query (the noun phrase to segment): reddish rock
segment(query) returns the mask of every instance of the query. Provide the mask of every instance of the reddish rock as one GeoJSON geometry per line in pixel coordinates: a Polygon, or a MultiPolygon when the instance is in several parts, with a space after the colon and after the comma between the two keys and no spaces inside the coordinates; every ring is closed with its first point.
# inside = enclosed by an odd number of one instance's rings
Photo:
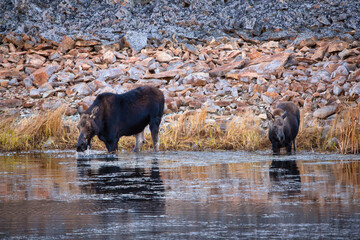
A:
{"type": "Polygon", "coordinates": [[[34,79],[34,82],[33,82],[35,85],[39,86],[47,82],[51,75],[60,69],[60,66],[58,65],[54,64],[46,67],[43,67],[35,71],[32,75],[34,79]]]}
{"type": "Polygon", "coordinates": [[[261,96],[262,101],[263,101],[268,104],[271,104],[281,96],[277,93],[273,92],[264,92],[261,96]]]}
{"type": "Polygon", "coordinates": [[[297,92],[287,90],[287,92],[286,90],[283,94],[282,92],[282,100],[285,101],[289,101],[293,99],[294,97],[299,95],[299,93],[297,92]]]}
{"type": "Polygon", "coordinates": [[[258,84],[255,84],[252,90],[253,93],[256,94],[254,93],[259,93],[259,94],[263,93],[265,89],[264,88],[264,87],[258,84]]]}
{"type": "Polygon", "coordinates": [[[165,52],[158,52],[155,56],[155,58],[157,61],[162,63],[163,62],[167,63],[171,61],[173,58],[172,56],[165,52]]]}
{"type": "Polygon", "coordinates": [[[242,59],[244,60],[237,61],[222,65],[223,66],[217,67],[215,68],[210,71],[209,72],[210,77],[218,77],[225,76],[225,74],[234,69],[238,69],[243,67],[245,64],[247,60],[248,59],[242,59]]]}
{"type": "Polygon", "coordinates": [[[244,72],[238,73],[234,73],[230,72],[225,75],[226,78],[237,79],[235,80],[240,80],[244,78],[247,78],[248,81],[252,80],[250,79],[254,79],[258,78],[259,74],[257,72],[253,71],[246,71],[244,72]]]}
{"type": "Polygon", "coordinates": [[[0,100],[0,108],[6,107],[9,108],[16,108],[21,106],[22,104],[22,100],[14,98],[10,99],[8,99],[0,100]]]}
{"type": "Polygon", "coordinates": [[[76,47],[92,47],[96,45],[101,45],[101,42],[94,40],[77,40],[75,44],[76,47]]]}
{"type": "Polygon", "coordinates": [[[14,33],[10,33],[6,35],[4,39],[8,42],[13,44],[17,46],[18,48],[22,48],[24,45],[24,41],[22,37],[17,35],[12,34],[14,33]]]}
{"type": "Polygon", "coordinates": [[[349,48],[349,44],[345,42],[338,40],[334,41],[329,44],[328,52],[331,53],[340,52],[347,48],[349,48]]]}
{"type": "Polygon", "coordinates": [[[0,86],[5,88],[9,86],[9,80],[0,80],[0,86]]]}
{"type": "Polygon", "coordinates": [[[331,73],[337,69],[340,65],[339,63],[329,62],[325,64],[325,70],[329,72],[330,73],[331,73]]]}
{"type": "Polygon", "coordinates": [[[189,100],[188,105],[189,107],[195,109],[200,109],[202,107],[203,103],[195,99],[190,101],[189,100]]]}
{"type": "Polygon", "coordinates": [[[68,106],[65,111],[65,115],[67,116],[71,116],[75,115],[78,111],[75,107],[68,106]]]}
{"type": "Polygon", "coordinates": [[[272,55],[267,55],[265,56],[249,62],[249,66],[244,69],[257,72],[259,74],[270,74],[277,75],[281,73],[283,71],[284,67],[292,55],[292,53],[285,52],[281,53],[272,55]]]}
{"type": "Polygon", "coordinates": [[[226,99],[228,100],[220,100],[214,101],[214,104],[217,106],[224,107],[229,106],[232,102],[232,100],[230,99],[226,99]]]}
{"type": "Polygon", "coordinates": [[[19,71],[18,70],[13,68],[14,69],[3,68],[5,69],[0,69],[0,78],[4,79],[5,78],[19,77],[21,76],[19,71]]]}
{"type": "Polygon", "coordinates": [[[251,60],[257,59],[257,58],[261,57],[262,53],[256,50],[255,51],[251,51],[251,52],[247,54],[247,57],[251,60]]]}
{"type": "Polygon", "coordinates": [[[35,106],[35,103],[32,99],[31,101],[24,102],[22,105],[22,107],[27,108],[31,108],[35,106]]]}
{"type": "Polygon", "coordinates": [[[31,54],[26,56],[26,64],[28,64],[36,66],[41,66],[45,63],[46,59],[46,58],[37,54],[31,54]]]}
{"type": "Polygon", "coordinates": [[[307,112],[311,112],[312,110],[312,98],[313,97],[310,96],[306,97],[306,98],[304,102],[303,107],[303,109],[307,112]]]}
{"type": "Polygon", "coordinates": [[[47,72],[45,67],[41,68],[37,70],[32,74],[34,79],[34,81],[33,83],[39,86],[47,82],[50,76],[47,72]]]}
{"type": "Polygon", "coordinates": [[[300,48],[307,47],[314,47],[316,45],[316,41],[315,37],[311,37],[313,38],[307,38],[301,41],[300,42],[297,46],[297,48],[302,49],[300,48]]]}
{"type": "Polygon", "coordinates": [[[116,58],[113,52],[112,51],[108,51],[104,53],[103,56],[103,61],[106,63],[111,64],[115,62],[116,60],[116,58]]]}
{"type": "Polygon", "coordinates": [[[260,46],[263,48],[279,48],[279,42],[277,41],[269,41],[264,43],[260,46]]]}
{"type": "Polygon", "coordinates": [[[13,53],[11,54],[10,54],[9,58],[7,60],[10,62],[14,63],[18,63],[20,61],[21,57],[19,54],[13,53]]]}
{"type": "Polygon", "coordinates": [[[69,50],[73,49],[75,46],[75,41],[71,38],[67,36],[64,36],[62,39],[58,48],[59,51],[63,53],[67,52],[69,50]]]}

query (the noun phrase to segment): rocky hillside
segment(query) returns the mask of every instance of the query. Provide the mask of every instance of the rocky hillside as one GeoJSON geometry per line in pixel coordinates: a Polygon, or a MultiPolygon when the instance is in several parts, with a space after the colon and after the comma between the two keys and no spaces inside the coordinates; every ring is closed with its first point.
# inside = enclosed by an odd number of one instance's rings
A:
{"type": "Polygon", "coordinates": [[[0,110],[4,116],[19,113],[24,115],[40,110],[49,111],[65,103],[68,107],[67,115],[72,116],[89,105],[99,93],[107,91],[121,93],[143,84],[156,86],[163,90],[166,96],[167,113],[181,113],[187,110],[195,110],[206,106],[218,121],[229,120],[233,116],[249,111],[264,119],[264,109],[279,100],[291,100],[298,103],[305,113],[305,121],[311,121],[315,118],[325,119],[344,108],[357,106],[360,93],[360,44],[358,40],[359,14],[359,4],[354,1],[237,1],[157,1],[135,1],[128,2],[110,1],[55,1],[5,0],[0,3],[1,14],[0,77],[0,110]]]}
{"type": "Polygon", "coordinates": [[[153,0],[80,0],[76,1],[62,0],[1,0],[0,5],[0,33],[7,33],[11,31],[20,34],[35,35],[58,42],[66,35],[72,37],[81,36],[98,40],[106,44],[115,43],[124,36],[136,34],[139,39],[139,48],[147,43],[157,47],[164,38],[184,41],[203,42],[212,37],[238,37],[261,40],[282,40],[296,37],[303,34],[315,36],[319,38],[328,37],[339,37],[351,40],[359,40],[360,16],[360,2],[352,0],[249,0],[242,1],[230,0],[153,0]]]}

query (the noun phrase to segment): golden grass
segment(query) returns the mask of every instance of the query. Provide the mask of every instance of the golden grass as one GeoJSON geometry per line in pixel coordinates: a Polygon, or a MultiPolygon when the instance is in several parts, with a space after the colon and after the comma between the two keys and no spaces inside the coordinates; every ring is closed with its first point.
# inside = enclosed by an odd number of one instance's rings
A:
{"type": "Polygon", "coordinates": [[[355,108],[350,108],[345,111],[337,116],[331,134],[338,137],[339,142],[338,147],[339,152],[343,154],[350,153],[359,153],[360,137],[360,106],[355,108]]]}
{"type": "MultiPolygon", "coordinates": [[[[246,113],[241,116],[236,116],[225,124],[221,124],[210,117],[205,108],[200,111],[188,111],[181,115],[167,116],[167,121],[163,121],[159,136],[160,150],[242,150],[251,151],[265,149],[271,149],[271,145],[265,130],[261,129],[261,120],[250,113],[246,113]]],[[[43,113],[24,119],[13,117],[0,119],[0,151],[17,151],[35,149],[75,149],[78,135],[77,123],[63,118],[66,108],[62,107],[53,112],[43,113]]],[[[360,107],[349,109],[336,116],[331,127],[325,127],[322,121],[315,121],[309,126],[304,126],[304,113],[301,113],[301,122],[300,129],[297,139],[297,150],[330,151],[336,151],[343,154],[359,152],[360,138],[359,134],[360,128],[359,120],[360,116],[360,107]]],[[[119,149],[126,150],[132,150],[135,143],[135,137],[122,137],[119,142],[119,149]]],[[[105,150],[105,145],[95,136],[92,142],[92,148],[105,150]]],[[[151,135],[145,134],[146,142],[143,149],[152,149],[151,135]]]]}

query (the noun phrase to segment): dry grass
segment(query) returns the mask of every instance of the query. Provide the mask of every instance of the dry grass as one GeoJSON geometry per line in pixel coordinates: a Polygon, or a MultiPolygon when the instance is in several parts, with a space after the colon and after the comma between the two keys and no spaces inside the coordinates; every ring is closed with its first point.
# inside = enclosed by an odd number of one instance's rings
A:
{"type": "MultiPolygon", "coordinates": [[[[272,148],[266,132],[260,128],[261,120],[250,113],[234,117],[224,125],[210,118],[207,109],[199,111],[186,112],[180,115],[174,115],[163,124],[160,133],[160,150],[242,150],[251,151],[272,148]]],[[[75,149],[78,133],[75,122],[63,120],[63,115],[66,109],[62,107],[53,112],[39,114],[27,119],[8,118],[0,119],[0,151],[15,151],[35,149],[75,149]]],[[[331,127],[325,127],[321,121],[315,121],[309,126],[305,126],[303,112],[301,116],[301,124],[299,134],[297,138],[297,146],[299,150],[330,151],[336,151],[343,154],[359,152],[360,138],[359,134],[360,128],[359,120],[360,116],[360,108],[346,110],[336,116],[331,127]]],[[[122,137],[119,142],[119,149],[132,150],[135,143],[135,137],[122,137]]],[[[104,145],[96,136],[92,142],[93,149],[105,149],[104,145]]],[[[152,143],[150,134],[145,135],[146,143],[142,149],[152,149],[152,143]]]]}
{"type": "Polygon", "coordinates": [[[341,114],[337,116],[333,127],[331,133],[331,135],[337,136],[338,140],[338,151],[343,154],[352,153],[359,153],[360,137],[360,107],[352,108],[348,109],[341,114]]]}

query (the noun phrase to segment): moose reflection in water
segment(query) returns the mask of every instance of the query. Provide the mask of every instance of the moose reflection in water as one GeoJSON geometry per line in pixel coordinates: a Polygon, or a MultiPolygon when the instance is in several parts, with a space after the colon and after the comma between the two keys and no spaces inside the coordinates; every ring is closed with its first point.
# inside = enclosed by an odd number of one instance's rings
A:
{"type": "Polygon", "coordinates": [[[135,167],[121,165],[117,158],[102,160],[99,165],[91,165],[95,161],[99,163],[97,159],[77,160],[78,175],[83,179],[83,183],[81,187],[84,192],[88,194],[103,194],[111,196],[117,199],[126,200],[162,200],[164,197],[164,186],[161,178],[157,159],[153,159],[150,170],[140,166],[142,160],[138,158],[135,167]]]}
{"type": "Polygon", "coordinates": [[[282,160],[274,159],[271,163],[269,172],[270,178],[272,185],[270,192],[273,196],[275,193],[286,197],[290,197],[301,193],[301,181],[300,172],[298,168],[297,164],[295,160],[282,160]]]}

